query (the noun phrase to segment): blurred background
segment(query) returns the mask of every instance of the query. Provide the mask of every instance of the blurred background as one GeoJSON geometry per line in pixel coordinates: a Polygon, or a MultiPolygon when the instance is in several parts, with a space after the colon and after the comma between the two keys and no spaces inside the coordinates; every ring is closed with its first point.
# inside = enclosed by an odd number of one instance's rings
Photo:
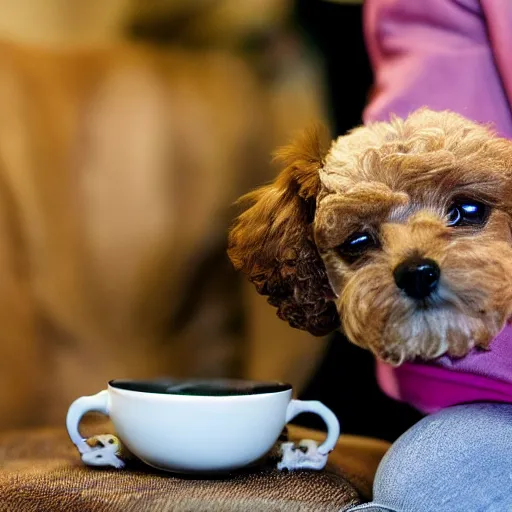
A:
{"type": "MultiPolygon", "coordinates": [[[[100,391],[111,378],[171,375],[179,377],[235,377],[284,380],[293,384],[299,397],[322,400],[338,414],[344,432],[393,440],[418,418],[415,412],[382,396],[375,381],[372,356],[349,344],[339,333],[322,340],[288,327],[244,279],[233,271],[226,255],[226,233],[234,214],[233,201],[250,189],[274,178],[271,153],[316,120],[328,124],[334,137],[359,124],[372,81],[362,33],[362,2],[352,0],[0,0],[0,389],[0,429],[34,425],[62,425],[67,407],[75,397],[100,391]]],[[[299,419],[304,425],[322,427],[306,417],[299,419]]]]}

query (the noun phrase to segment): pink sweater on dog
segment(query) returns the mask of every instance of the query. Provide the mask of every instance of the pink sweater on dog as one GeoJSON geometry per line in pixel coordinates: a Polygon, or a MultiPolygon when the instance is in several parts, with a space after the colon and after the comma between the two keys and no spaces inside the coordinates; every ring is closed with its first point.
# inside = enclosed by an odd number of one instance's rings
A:
{"type": "MultiPolygon", "coordinates": [[[[403,117],[423,105],[438,110],[453,110],[477,122],[492,123],[500,135],[512,138],[512,0],[365,0],[365,35],[371,62],[375,75],[375,89],[364,115],[365,122],[387,119],[393,113],[403,117]]],[[[444,356],[430,363],[407,363],[396,369],[379,362],[377,368],[379,382],[384,391],[394,398],[405,401],[425,412],[430,413],[451,405],[477,401],[496,401],[512,403],[512,327],[507,327],[492,343],[489,352],[474,351],[462,359],[456,360],[444,356]]]]}

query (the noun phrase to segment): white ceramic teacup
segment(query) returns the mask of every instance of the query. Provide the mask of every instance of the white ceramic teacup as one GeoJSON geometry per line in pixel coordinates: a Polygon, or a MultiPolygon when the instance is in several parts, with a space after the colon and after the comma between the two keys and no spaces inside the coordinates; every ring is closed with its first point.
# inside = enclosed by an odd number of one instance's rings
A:
{"type": "MultiPolygon", "coordinates": [[[[264,456],[273,448],[286,424],[299,414],[306,412],[318,414],[325,422],[328,430],[325,442],[318,447],[311,441],[306,441],[297,448],[291,443],[284,443],[280,468],[296,469],[301,468],[320,469],[325,466],[328,453],[335,447],[340,431],[338,420],[330,409],[319,402],[292,400],[292,387],[288,384],[229,380],[142,381],[128,380],[113,380],[108,385],[108,389],[92,396],[79,398],[70,406],[67,417],[67,428],[71,439],[82,455],[84,462],[93,465],[124,465],[114,454],[114,462],[101,459],[110,447],[100,443],[103,450],[96,451],[79,433],[79,422],[86,413],[95,411],[109,416],[123,445],[132,453],[147,464],[159,469],[178,472],[211,472],[228,471],[249,465],[264,456]]],[[[109,443],[115,443],[118,439],[110,435],[109,443]]]]}

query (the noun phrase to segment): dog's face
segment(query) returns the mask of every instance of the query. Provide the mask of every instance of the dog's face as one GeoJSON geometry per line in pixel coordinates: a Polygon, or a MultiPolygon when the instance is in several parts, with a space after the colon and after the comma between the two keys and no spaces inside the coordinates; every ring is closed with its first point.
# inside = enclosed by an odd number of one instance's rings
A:
{"type": "Polygon", "coordinates": [[[286,168],[274,183],[249,195],[254,205],[239,217],[230,235],[230,256],[236,267],[247,273],[260,292],[269,296],[269,302],[278,307],[278,314],[292,325],[322,335],[340,325],[351,341],[372,351],[380,358],[393,364],[416,358],[432,359],[446,353],[460,358],[476,347],[485,349],[512,315],[512,143],[493,136],[488,130],[452,113],[421,110],[406,119],[359,128],[334,142],[325,154],[315,138],[306,139],[283,152],[286,168]]]}

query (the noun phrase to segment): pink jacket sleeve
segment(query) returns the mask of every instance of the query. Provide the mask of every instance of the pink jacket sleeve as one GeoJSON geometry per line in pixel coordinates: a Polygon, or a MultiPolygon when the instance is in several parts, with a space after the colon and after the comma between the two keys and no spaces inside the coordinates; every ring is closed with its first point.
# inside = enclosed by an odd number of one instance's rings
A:
{"type": "Polygon", "coordinates": [[[450,109],[478,122],[492,123],[500,134],[512,138],[512,0],[366,0],[364,8],[364,27],[367,46],[375,77],[374,90],[364,114],[365,122],[388,119],[391,113],[403,116],[424,105],[437,110],[450,109]]]}

